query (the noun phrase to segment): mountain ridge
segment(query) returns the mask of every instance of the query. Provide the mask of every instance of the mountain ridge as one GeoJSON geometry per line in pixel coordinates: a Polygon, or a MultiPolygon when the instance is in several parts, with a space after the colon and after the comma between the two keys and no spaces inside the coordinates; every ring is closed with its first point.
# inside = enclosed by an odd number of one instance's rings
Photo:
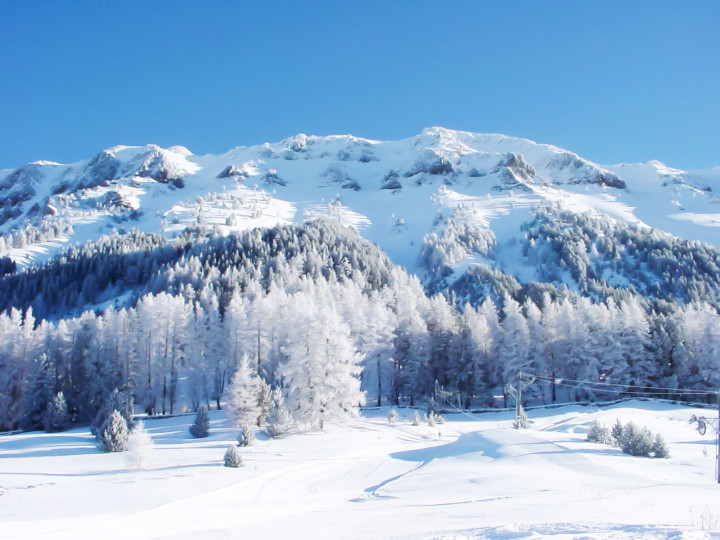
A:
{"type": "MultiPolygon", "coordinates": [[[[235,147],[222,154],[195,155],[185,147],[133,146],[117,145],[70,165],[41,161],[0,173],[0,255],[12,258],[21,268],[43,262],[66,246],[134,228],[174,236],[193,225],[216,227],[222,232],[302,222],[324,216],[355,228],[387,252],[393,261],[420,275],[428,273],[421,254],[429,234],[445,235],[448,220],[465,225],[481,236],[493,237],[506,271],[526,282],[533,274],[521,260],[508,264],[513,243],[523,239],[522,224],[533,220],[533,208],[555,205],[564,211],[605,215],[625,223],[655,228],[677,237],[720,246],[720,200],[715,194],[720,188],[720,167],[703,171],[680,171],[655,161],[639,164],[599,165],[559,147],[500,134],[482,134],[431,127],[412,137],[393,141],[379,141],[347,135],[314,136],[301,133],[278,142],[235,147]]],[[[452,265],[481,264],[483,253],[471,250],[452,259],[452,265]]]]}

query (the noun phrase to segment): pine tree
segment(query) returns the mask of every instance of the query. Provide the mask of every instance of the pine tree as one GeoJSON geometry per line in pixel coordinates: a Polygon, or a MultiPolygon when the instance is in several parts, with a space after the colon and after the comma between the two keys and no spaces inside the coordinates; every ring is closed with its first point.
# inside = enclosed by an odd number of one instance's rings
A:
{"type": "Polygon", "coordinates": [[[285,405],[283,395],[280,389],[275,389],[272,394],[272,398],[269,407],[266,430],[269,436],[275,438],[280,437],[290,429],[292,425],[292,419],[285,405]]]}
{"type": "Polygon", "coordinates": [[[23,418],[20,424],[22,429],[27,431],[38,429],[43,427],[44,419],[49,406],[53,400],[53,395],[54,379],[51,365],[46,354],[44,352],[34,360],[33,368],[26,395],[23,418]]]}
{"type": "Polygon", "coordinates": [[[203,438],[209,436],[210,424],[209,414],[206,406],[203,403],[198,409],[194,423],[190,426],[189,431],[194,438],[203,438]]]}
{"type": "Polygon", "coordinates": [[[287,381],[288,407],[295,421],[304,424],[312,429],[322,429],[325,420],[340,420],[357,415],[359,406],[365,402],[364,392],[360,390],[360,359],[349,334],[349,329],[331,304],[331,299],[324,296],[323,285],[306,283],[307,292],[302,290],[293,295],[290,316],[294,322],[284,350],[288,359],[283,368],[283,378],[287,381]]]}
{"type": "Polygon", "coordinates": [[[265,425],[269,410],[270,403],[272,398],[272,390],[270,385],[260,378],[258,397],[258,406],[260,413],[258,417],[257,425],[261,427],[265,425]]]}
{"type": "Polygon", "coordinates": [[[265,395],[261,396],[261,392],[265,392],[262,386],[256,367],[249,357],[244,353],[230,383],[228,407],[230,417],[236,426],[240,426],[245,423],[249,423],[260,426],[264,415],[263,409],[260,404],[261,398],[265,400],[265,395]]]}
{"type": "Polygon", "coordinates": [[[503,367],[501,373],[503,383],[507,384],[516,379],[519,372],[523,370],[528,371],[531,366],[530,351],[530,336],[527,323],[520,309],[520,305],[507,294],[505,293],[503,307],[505,317],[502,323],[502,337],[498,353],[503,367]]]}
{"type": "Polygon", "coordinates": [[[224,457],[224,466],[226,467],[237,468],[241,467],[243,463],[241,454],[237,445],[231,445],[226,451],[224,457]]]}
{"type": "Polygon", "coordinates": [[[670,456],[669,448],[667,446],[663,437],[659,434],[657,434],[654,441],[652,445],[651,452],[654,457],[659,458],[669,458],[670,456]]]}
{"type": "Polygon", "coordinates": [[[611,437],[613,441],[616,446],[621,446],[621,443],[623,435],[623,426],[618,418],[615,423],[611,429],[611,437]]]}
{"type": "Polygon", "coordinates": [[[596,420],[593,420],[590,424],[588,428],[586,439],[590,442],[598,443],[603,444],[612,444],[612,438],[610,434],[610,430],[605,426],[596,420]]]}
{"type": "Polygon", "coordinates": [[[123,417],[129,429],[133,426],[132,417],[133,419],[133,405],[132,396],[125,392],[115,388],[106,398],[91,425],[90,431],[99,439],[99,434],[105,426],[113,411],[118,411],[123,417]]]}
{"type": "Polygon", "coordinates": [[[251,424],[246,423],[241,426],[240,431],[238,437],[238,445],[243,447],[250,446],[254,443],[256,438],[254,429],[251,424]]]}
{"type": "Polygon", "coordinates": [[[70,420],[67,409],[67,404],[62,392],[58,392],[48,405],[44,418],[44,430],[47,432],[58,432],[67,430],[69,426],[70,420]]]}
{"type": "Polygon", "coordinates": [[[128,447],[129,429],[126,421],[119,411],[113,410],[111,414],[99,433],[99,445],[101,449],[110,452],[119,452],[126,451],[128,447]]]}

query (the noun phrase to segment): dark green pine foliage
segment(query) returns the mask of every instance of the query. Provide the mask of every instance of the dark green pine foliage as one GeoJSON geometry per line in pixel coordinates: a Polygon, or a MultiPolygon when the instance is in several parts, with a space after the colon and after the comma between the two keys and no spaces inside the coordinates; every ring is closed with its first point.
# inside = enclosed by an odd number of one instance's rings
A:
{"type": "Polygon", "coordinates": [[[210,429],[210,422],[208,410],[205,405],[200,405],[197,412],[194,422],[189,429],[190,434],[195,438],[201,438],[208,437],[210,429]]]}

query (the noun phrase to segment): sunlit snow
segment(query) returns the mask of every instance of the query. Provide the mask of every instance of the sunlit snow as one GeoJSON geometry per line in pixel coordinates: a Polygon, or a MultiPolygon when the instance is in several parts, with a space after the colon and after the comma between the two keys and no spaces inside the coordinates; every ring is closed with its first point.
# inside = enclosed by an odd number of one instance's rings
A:
{"type": "Polygon", "coordinates": [[[257,444],[241,449],[244,466],[235,470],[222,467],[223,452],[238,437],[220,412],[212,412],[211,435],[206,439],[192,439],[187,431],[191,416],[146,421],[155,446],[143,470],[137,470],[124,453],[108,454],[99,451],[86,427],[55,435],[34,432],[0,438],[0,538],[69,538],[401,538],[704,538],[720,527],[720,495],[715,478],[715,435],[700,435],[688,421],[692,414],[712,416],[716,411],[655,402],[632,401],[603,408],[576,405],[530,411],[531,429],[518,431],[511,428],[511,412],[449,414],[446,424],[413,426],[409,421],[413,410],[400,408],[400,421],[392,425],[387,422],[388,409],[366,410],[363,417],[347,424],[326,426],[325,432],[294,434],[270,441],[259,431],[257,444]],[[610,426],[616,420],[634,422],[666,437],[671,454],[669,460],[632,457],[611,446],[585,442],[587,427],[593,419],[610,426]]]}

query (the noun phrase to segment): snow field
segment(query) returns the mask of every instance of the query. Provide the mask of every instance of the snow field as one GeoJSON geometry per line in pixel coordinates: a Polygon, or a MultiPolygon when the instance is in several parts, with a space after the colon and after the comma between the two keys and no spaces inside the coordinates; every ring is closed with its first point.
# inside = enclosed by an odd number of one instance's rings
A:
{"type": "Polygon", "coordinates": [[[155,446],[144,470],[133,469],[125,454],[105,454],[96,449],[88,429],[80,428],[59,434],[29,433],[0,437],[0,538],[465,538],[706,538],[720,527],[720,490],[714,479],[715,440],[710,431],[702,437],[688,421],[692,414],[713,417],[716,411],[655,402],[632,401],[601,409],[576,405],[530,411],[531,429],[520,431],[511,430],[512,413],[450,414],[445,424],[412,426],[412,409],[399,408],[400,420],[392,425],[387,422],[388,408],[366,410],[363,417],[346,424],[329,424],[324,432],[290,434],[283,439],[269,440],[261,432],[255,445],[241,449],[244,466],[233,470],[222,466],[223,451],[236,440],[238,429],[231,427],[220,410],[211,413],[211,434],[207,439],[192,439],[187,430],[194,416],[149,420],[145,424],[155,446]],[[593,419],[610,426],[617,419],[634,422],[666,437],[672,455],[668,460],[625,456],[617,448],[585,442],[586,429],[593,419]]]}

